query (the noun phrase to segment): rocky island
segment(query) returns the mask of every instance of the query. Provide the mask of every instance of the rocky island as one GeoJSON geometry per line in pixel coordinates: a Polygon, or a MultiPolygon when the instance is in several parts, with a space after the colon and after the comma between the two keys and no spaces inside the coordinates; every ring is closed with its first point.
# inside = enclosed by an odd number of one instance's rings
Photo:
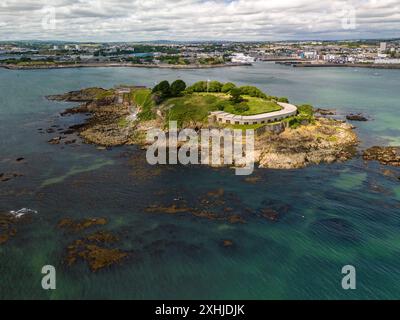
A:
{"type": "MultiPolygon", "coordinates": [[[[113,89],[89,88],[60,95],[47,97],[52,100],[81,103],[61,113],[64,117],[72,114],[81,113],[90,115],[86,122],[72,126],[61,134],[66,135],[76,132],[86,142],[106,147],[136,144],[146,147],[145,137],[148,130],[158,128],[167,130],[168,121],[176,121],[179,129],[191,128],[197,131],[204,128],[254,129],[256,134],[255,143],[255,159],[261,167],[277,169],[301,168],[311,164],[328,163],[350,159],[355,153],[358,140],[352,126],[344,121],[336,120],[316,115],[312,106],[308,105],[295,106],[296,111],[270,121],[249,122],[242,123],[238,121],[218,121],[218,116],[213,118],[209,115],[221,113],[232,115],[233,119],[244,119],[260,115],[267,119],[269,114],[279,114],[289,102],[287,98],[267,95],[256,87],[248,86],[238,87],[232,83],[221,83],[217,81],[200,81],[188,87],[181,79],[171,84],[164,80],[153,88],[133,86],[121,86],[113,89]]],[[[55,144],[61,143],[65,136],[53,137],[49,142],[55,144]]]]}

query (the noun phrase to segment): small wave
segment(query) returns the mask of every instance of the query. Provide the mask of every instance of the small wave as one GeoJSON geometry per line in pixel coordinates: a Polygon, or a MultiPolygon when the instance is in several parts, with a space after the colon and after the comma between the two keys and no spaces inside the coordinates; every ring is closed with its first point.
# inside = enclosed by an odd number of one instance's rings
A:
{"type": "Polygon", "coordinates": [[[15,211],[14,210],[10,211],[10,214],[14,216],[16,218],[20,218],[28,214],[34,214],[39,213],[35,210],[34,210],[27,208],[22,208],[22,209],[15,211]]]}

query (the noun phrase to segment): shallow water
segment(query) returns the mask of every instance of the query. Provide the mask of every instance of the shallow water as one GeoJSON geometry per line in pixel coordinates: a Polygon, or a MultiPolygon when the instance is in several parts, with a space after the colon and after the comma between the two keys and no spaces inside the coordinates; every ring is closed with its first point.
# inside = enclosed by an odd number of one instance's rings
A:
{"type": "Polygon", "coordinates": [[[46,129],[56,124],[66,127],[81,120],[75,117],[60,119],[59,112],[72,105],[47,101],[44,96],[92,86],[110,87],[120,84],[152,85],[159,80],[180,78],[189,83],[199,80],[210,79],[255,85],[273,95],[286,96],[294,103],[310,103],[317,107],[338,109],[339,114],[363,112],[374,120],[356,124],[361,141],[360,149],[376,144],[383,145],[400,145],[400,93],[398,89],[400,73],[396,70],[377,70],[342,68],[294,68],[259,62],[253,67],[200,70],[181,70],[117,68],[13,71],[0,69],[0,172],[18,172],[24,175],[0,184],[0,212],[28,208],[37,210],[29,222],[17,226],[17,234],[0,247],[0,298],[71,299],[75,298],[198,299],[279,299],[400,298],[399,242],[400,236],[400,170],[364,162],[358,157],[344,164],[321,165],[299,170],[258,170],[253,174],[260,179],[255,184],[234,175],[233,170],[177,166],[156,168],[146,165],[143,152],[134,147],[121,147],[102,151],[93,146],[79,143],[71,145],[49,145],[46,141],[57,134],[41,134],[38,129],[46,129]],[[67,245],[94,230],[110,230],[119,236],[118,248],[131,252],[130,258],[119,265],[93,274],[83,261],[69,267],[64,262],[67,245]],[[210,191],[224,189],[224,195],[215,201],[214,212],[223,215],[228,206],[245,220],[245,224],[197,217],[189,212],[172,215],[145,211],[151,205],[169,206],[186,202],[187,207],[205,209],[201,201],[210,191]],[[65,218],[106,217],[110,224],[77,234],[67,234],[56,227],[59,220],[65,218]],[[49,263],[57,268],[57,290],[49,292],[41,289],[41,268],[49,263]],[[341,287],[341,268],[349,263],[357,268],[357,291],[344,291],[341,287]],[[268,207],[279,212],[279,220],[274,222],[262,217],[260,213],[268,207]],[[233,246],[224,248],[222,240],[233,240],[233,246]],[[386,168],[392,170],[392,176],[383,175],[386,168]],[[17,157],[25,157],[24,161],[16,162],[17,157]]]}

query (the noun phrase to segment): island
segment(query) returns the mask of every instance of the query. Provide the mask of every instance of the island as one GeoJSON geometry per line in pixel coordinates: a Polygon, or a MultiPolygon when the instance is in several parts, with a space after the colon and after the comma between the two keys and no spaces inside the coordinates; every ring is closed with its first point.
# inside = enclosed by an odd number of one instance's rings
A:
{"type": "Polygon", "coordinates": [[[271,96],[254,86],[238,86],[232,82],[224,83],[217,81],[200,81],[188,86],[181,79],[173,82],[162,81],[153,88],[138,86],[122,85],[111,89],[89,88],[49,97],[50,100],[81,103],[62,112],[63,117],[79,113],[90,115],[84,123],[74,125],[49,140],[53,144],[72,143],[76,140],[65,138],[76,133],[86,142],[105,147],[137,144],[145,148],[149,145],[145,138],[148,131],[155,128],[160,128],[168,131],[168,123],[175,120],[180,131],[189,128],[197,131],[204,128],[252,129],[255,133],[255,159],[262,168],[283,169],[302,168],[312,164],[329,163],[348,160],[355,154],[358,141],[353,126],[345,121],[337,120],[317,114],[311,105],[292,105],[286,97],[271,96]]]}

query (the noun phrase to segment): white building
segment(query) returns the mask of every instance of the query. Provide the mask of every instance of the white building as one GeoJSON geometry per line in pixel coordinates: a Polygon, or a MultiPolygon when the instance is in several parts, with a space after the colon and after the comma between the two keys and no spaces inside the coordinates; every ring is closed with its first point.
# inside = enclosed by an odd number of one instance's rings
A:
{"type": "Polygon", "coordinates": [[[231,57],[231,61],[235,63],[253,63],[255,60],[255,58],[248,56],[242,53],[236,53],[231,57]]]}
{"type": "Polygon", "coordinates": [[[381,42],[380,45],[380,52],[382,53],[386,51],[387,49],[387,43],[385,42],[381,42]]]}
{"type": "Polygon", "coordinates": [[[375,59],[374,63],[377,64],[400,64],[400,59],[381,59],[377,58],[379,59],[375,59]]]}

